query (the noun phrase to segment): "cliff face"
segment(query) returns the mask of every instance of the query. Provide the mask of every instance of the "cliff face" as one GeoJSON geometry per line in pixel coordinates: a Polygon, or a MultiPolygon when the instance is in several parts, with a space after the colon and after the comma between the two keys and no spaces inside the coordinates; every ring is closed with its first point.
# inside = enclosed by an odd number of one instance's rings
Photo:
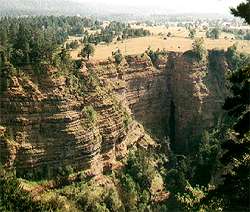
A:
{"type": "Polygon", "coordinates": [[[188,150],[190,143],[199,138],[203,131],[212,127],[217,123],[223,114],[222,107],[226,93],[225,82],[225,74],[228,68],[224,54],[213,50],[209,54],[208,61],[199,64],[195,59],[190,58],[188,53],[180,53],[170,52],[167,57],[157,63],[157,68],[153,66],[149,58],[138,56],[129,56],[121,66],[115,66],[110,63],[106,64],[100,63],[93,66],[99,76],[109,82],[116,83],[116,93],[120,95],[125,103],[130,108],[135,119],[154,132],[160,131],[161,135],[169,136],[172,141],[172,148],[183,150],[188,150]]]}
{"type": "Polygon", "coordinates": [[[169,133],[175,149],[180,149],[188,151],[191,144],[190,142],[194,142],[201,135],[204,130],[215,126],[223,114],[222,107],[226,93],[225,82],[225,74],[227,70],[227,66],[226,61],[223,55],[218,55],[215,59],[213,56],[213,52],[210,51],[208,61],[203,63],[198,63],[194,60],[189,58],[187,54],[170,54],[168,60],[166,67],[168,74],[168,84],[171,95],[171,106],[169,112],[169,133]]]}
{"type": "Polygon", "coordinates": [[[216,60],[210,56],[208,63],[200,64],[188,58],[185,54],[171,53],[164,59],[155,68],[148,57],[134,56],[126,57],[122,64],[117,65],[110,61],[96,62],[89,62],[83,65],[79,73],[80,78],[71,74],[60,76],[57,70],[48,68],[46,73],[38,79],[28,74],[20,74],[10,77],[8,90],[0,95],[1,112],[0,121],[0,160],[5,166],[17,168],[17,174],[26,177],[49,175],[62,171],[70,166],[76,171],[86,169],[92,174],[97,174],[107,169],[111,169],[119,166],[119,162],[127,153],[127,149],[133,146],[139,145],[143,146],[154,145],[154,142],[139,124],[135,120],[140,122],[149,129],[158,130],[171,138],[173,142],[172,148],[183,148],[187,149],[191,140],[200,135],[202,131],[214,125],[215,119],[221,112],[221,107],[225,93],[224,73],[227,68],[223,54],[216,60]],[[135,119],[131,119],[131,113],[135,119]]]}
{"type": "Polygon", "coordinates": [[[95,85],[95,78],[87,69],[87,75],[84,76],[85,82],[84,94],[80,95],[74,90],[78,83],[70,83],[75,78],[63,77],[52,77],[58,71],[54,70],[48,70],[48,73],[39,79],[39,83],[34,79],[24,76],[11,77],[8,90],[0,97],[1,107],[1,114],[0,118],[1,128],[0,146],[1,162],[7,167],[16,166],[18,176],[35,177],[54,174],[68,168],[69,166],[75,170],[89,169],[92,174],[97,174],[106,169],[119,165],[118,161],[127,153],[127,148],[136,144],[145,145],[154,141],[144,132],[143,127],[134,121],[131,123],[127,123],[125,112],[112,97],[111,93],[107,92],[104,87],[95,85]]]}
{"type": "Polygon", "coordinates": [[[166,125],[169,108],[170,98],[170,94],[168,90],[167,71],[165,68],[165,61],[162,61],[164,65],[159,65],[158,68],[155,68],[148,57],[144,56],[127,56],[125,61],[120,65],[118,66],[111,63],[98,63],[94,65],[87,63],[97,72],[99,77],[108,83],[113,84],[113,89],[117,96],[123,101],[124,105],[128,106],[136,120],[141,123],[149,129],[162,132],[164,126],[166,125]]]}

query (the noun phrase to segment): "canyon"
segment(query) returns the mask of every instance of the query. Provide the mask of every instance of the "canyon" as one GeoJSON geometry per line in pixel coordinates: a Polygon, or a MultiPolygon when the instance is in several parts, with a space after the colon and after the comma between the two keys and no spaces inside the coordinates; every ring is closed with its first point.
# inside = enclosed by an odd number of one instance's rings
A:
{"type": "Polygon", "coordinates": [[[74,171],[85,170],[90,175],[98,175],[107,170],[115,169],[122,166],[122,159],[126,157],[130,148],[140,147],[145,148],[154,147],[160,144],[163,139],[170,138],[171,148],[177,151],[187,151],[195,140],[201,136],[202,132],[216,125],[223,116],[222,106],[226,94],[225,77],[228,67],[227,62],[223,53],[214,54],[215,50],[210,52],[206,62],[199,63],[186,52],[182,53],[171,52],[153,64],[147,55],[139,55],[127,56],[118,66],[113,60],[99,61],[86,61],[82,63],[78,73],[74,76],[69,71],[68,75],[60,74],[60,71],[52,67],[46,67],[42,77],[33,76],[31,67],[25,67],[22,71],[15,74],[8,73],[8,88],[0,94],[0,161],[4,167],[16,168],[17,176],[26,178],[51,177],[56,173],[71,167],[74,171]]]}

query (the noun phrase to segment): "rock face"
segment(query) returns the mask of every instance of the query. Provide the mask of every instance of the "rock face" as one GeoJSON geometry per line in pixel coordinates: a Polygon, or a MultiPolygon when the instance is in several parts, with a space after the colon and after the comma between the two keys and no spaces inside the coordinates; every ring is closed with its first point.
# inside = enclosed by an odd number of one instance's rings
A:
{"type": "Polygon", "coordinates": [[[135,119],[141,123],[149,129],[162,132],[162,126],[166,126],[169,108],[170,98],[170,94],[168,90],[168,81],[167,71],[165,68],[165,61],[163,61],[164,65],[155,68],[149,58],[145,56],[127,56],[125,61],[119,67],[111,63],[107,64],[99,63],[91,67],[98,73],[99,77],[109,83],[114,85],[113,87],[115,92],[123,102],[126,105],[130,108],[135,119]]]}
{"type": "Polygon", "coordinates": [[[198,63],[194,60],[189,58],[188,54],[170,54],[168,60],[166,67],[168,74],[168,84],[171,97],[171,101],[169,113],[169,134],[173,143],[172,147],[177,150],[180,149],[188,151],[191,144],[190,142],[194,142],[202,133],[206,129],[213,127],[223,114],[222,107],[226,93],[225,82],[225,73],[227,70],[226,60],[222,54],[213,59],[214,52],[210,52],[208,61],[203,63],[198,63]]]}
{"type": "Polygon", "coordinates": [[[65,77],[56,77],[48,76],[54,73],[46,75],[39,79],[39,83],[35,83],[35,80],[24,76],[12,77],[9,89],[0,97],[1,107],[1,111],[0,122],[2,126],[0,141],[1,162],[7,167],[16,166],[17,176],[32,177],[42,177],[46,175],[52,176],[56,173],[65,171],[65,169],[73,168],[75,170],[89,169],[92,174],[97,174],[116,165],[118,160],[124,157],[127,152],[127,147],[135,145],[146,145],[154,142],[144,131],[143,127],[134,121],[128,124],[125,119],[124,113],[120,106],[113,100],[111,95],[103,87],[94,85],[90,76],[85,76],[85,95],[80,95],[71,88],[70,80],[65,77]]]}
{"type": "Polygon", "coordinates": [[[125,63],[118,67],[100,63],[95,66],[95,70],[98,70],[98,75],[109,81],[119,84],[116,91],[122,94],[124,99],[132,111],[134,117],[146,127],[153,131],[160,130],[161,135],[169,136],[172,141],[172,148],[178,150],[188,150],[190,143],[195,141],[202,133],[206,129],[213,127],[219,120],[223,114],[222,107],[226,94],[225,81],[225,74],[228,68],[224,55],[215,51],[209,52],[208,62],[199,63],[194,59],[190,58],[188,52],[184,53],[180,53],[170,52],[166,58],[155,68],[152,64],[149,58],[138,56],[128,56],[125,63]]]}
{"type": "Polygon", "coordinates": [[[89,62],[83,65],[79,73],[80,79],[70,74],[66,76],[57,76],[58,70],[48,68],[45,75],[38,79],[28,75],[20,74],[10,77],[8,90],[0,95],[0,161],[7,167],[16,167],[17,175],[28,177],[40,177],[46,175],[52,176],[56,172],[61,172],[70,167],[76,170],[88,169],[93,174],[97,174],[107,169],[111,169],[119,165],[119,160],[123,158],[127,153],[128,148],[138,145],[143,146],[154,145],[154,141],[150,137],[136,120],[140,122],[149,129],[158,130],[171,138],[173,142],[173,148],[188,148],[189,142],[195,137],[200,135],[202,131],[214,125],[215,119],[221,112],[221,107],[225,93],[224,76],[227,66],[223,55],[216,59],[209,57],[208,63],[199,64],[189,58],[184,54],[172,52],[155,67],[147,56],[128,56],[119,66],[110,61],[89,62]],[[131,119],[131,113],[135,119],[131,119]]]}
{"type": "Polygon", "coordinates": [[[187,151],[191,142],[198,138],[204,130],[213,127],[223,114],[222,107],[226,93],[225,84],[225,74],[228,68],[224,54],[216,50],[209,52],[208,62],[199,63],[194,59],[190,58],[189,52],[181,53],[170,52],[166,58],[161,60],[155,68],[148,57],[136,56],[128,56],[123,64],[118,67],[111,63],[107,64],[100,63],[92,66],[97,72],[99,76],[109,82],[116,83],[115,88],[116,93],[120,95],[129,107],[134,115],[135,119],[154,132],[160,131],[160,135],[170,136],[172,143],[172,148],[187,151]]]}

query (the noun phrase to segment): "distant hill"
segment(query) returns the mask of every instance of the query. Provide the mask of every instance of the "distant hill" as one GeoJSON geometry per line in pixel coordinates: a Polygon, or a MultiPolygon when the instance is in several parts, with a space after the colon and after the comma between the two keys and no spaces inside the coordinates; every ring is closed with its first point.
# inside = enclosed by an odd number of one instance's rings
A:
{"type": "Polygon", "coordinates": [[[88,15],[95,11],[93,9],[90,5],[75,2],[68,0],[0,0],[0,15],[54,15],[74,15],[79,14],[84,15],[88,15]]]}
{"type": "Polygon", "coordinates": [[[169,10],[165,8],[159,8],[157,4],[155,7],[149,7],[141,5],[140,7],[136,6],[126,6],[122,7],[118,5],[111,5],[104,2],[102,3],[89,0],[82,2],[75,0],[0,0],[0,16],[13,16],[36,15],[72,15],[93,16],[110,20],[126,21],[133,20],[144,20],[150,18],[150,20],[156,20],[160,17],[152,17],[153,14],[163,15],[164,16],[159,18],[168,18],[172,16],[185,17],[190,16],[193,18],[200,18],[204,17],[209,18],[220,18],[225,16],[214,14],[176,14],[176,12],[169,10]]]}

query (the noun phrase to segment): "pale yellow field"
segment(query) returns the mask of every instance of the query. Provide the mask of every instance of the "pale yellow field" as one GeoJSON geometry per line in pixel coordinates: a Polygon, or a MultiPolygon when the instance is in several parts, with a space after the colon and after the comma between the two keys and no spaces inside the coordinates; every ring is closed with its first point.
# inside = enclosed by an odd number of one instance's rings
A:
{"type": "MultiPolygon", "coordinates": [[[[120,49],[123,55],[140,54],[144,52],[149,47],[155,50],[159,48],[160,49],[165,49],[168,51],[184,52],[191,49],[193,40],[187,37],[189,33],[186,28],[182,27],[171,27],[167,28],[166,26],[154,26],[152,27],[140,25],[130,25],[134,28],[143,28],[149,30],[153,34],[152,36],[136,38],[129,39],[119,42],[114,42],[107,45],[103,44],[95,46],[95,50],[94,59],[105,59],[112,56],[112,52],[118,49],[120,49]],[[166,34],[171,31],[172,37],[167,37],[166,34]]],[[[244,52],[250,54],[250,41],[235,40],[234,35],[227,33],[221,33],[220,39],[214,40],[206,38],[206,32],[201,28],[197,29],[196,37],[203,37],[205,41],[205,45],[207,49],[215,49],[213,48],[222,49],[226,49],[236,43],[239,51],[244,52]],[[224,38],[227,37],[227,39],[224,38]]],[[[71,51],[72,58],[77,58],[80,51],[83,45],[76,50],[71,51]]],[[[69,40],[82,39],[78,37],[70,37],[69,40]]]]}
{"type": "MultiPolygon", "coordinates": [[[[165,26],[153,26],[135,25],[131,25],[132,28],[143,28],[150,31],[153,35],[159,35],[160,33],[164,35],[165,37],[169,32],[175,37],[181,37],[188,38],[189,32],[185,27],[174,27],[172,26],[168,28],[165,26]]],[[[202,28],[198,28],[197,30],[196,28],[196,37],[202,37],[206,38],[206,30],[205,32],[202,28]]],[[[226,37],[229,39],[234,38],[236,37],[232,34],[223,32],[220,34],[220,38],[224,38],[226,37]]]]}
{"type": "MultiPolygon", "coordinates": [[[[164,50],[164,48],[168,51],[172,51],[183,52],[191,49],[193,40],[188,38],[174,37],[168,38],[165,40],[160,36],[151,36],[147,37],[133,38],[120,42],[112,43],[108,45],[99,45],[95,46],[95,50],[94,59],[105,59],[112,56],[112,52],[117,49],[121,49],[122,54],[126,55],[135,54],[140,54],[144,52],[149,47],[155,50],[159,48],[164,50]]],[[[208,49],[215,49],[213,48],[222,49],[226,49],[236,43],[238,44],[238,49],[243,52],[250,53],[250,41],[241,41],[231,40],[219,39],[217,40],[205,39],[205,44],[208,49]]],[[[71,52],[71,55],[73,58],[77,58],[81,48],[80,48],[71,52]]]]}
{"type": "Polygon", "coordinates": [[[132,28],[145,28],[143,29],[150,31],[153,35],[157,35],[160,33],[167,35],[166,34],[169,32],[176,37],[184,37],[188,36],[188,34],[187,30],[183,27],[172,27],[166,28],[168,27],[161,25],[163,26],[151,26],[135,25],[131,25],[132,28]]]}

